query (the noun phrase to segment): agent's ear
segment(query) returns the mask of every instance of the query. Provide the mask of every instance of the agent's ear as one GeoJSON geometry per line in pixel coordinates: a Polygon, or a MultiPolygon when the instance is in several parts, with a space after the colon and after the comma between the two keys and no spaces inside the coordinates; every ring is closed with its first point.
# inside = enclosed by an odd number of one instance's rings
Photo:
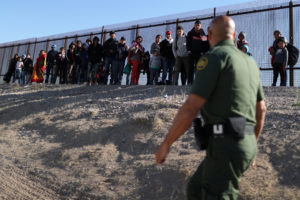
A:
{"type": "MultiPolygon", "coordinates": [[[[235,42],[236,36],[236,30],[233,34],[233,39],[235,42]]],[[[245,38],[244,37],[244,39],[245,39],[245,38]]]]}

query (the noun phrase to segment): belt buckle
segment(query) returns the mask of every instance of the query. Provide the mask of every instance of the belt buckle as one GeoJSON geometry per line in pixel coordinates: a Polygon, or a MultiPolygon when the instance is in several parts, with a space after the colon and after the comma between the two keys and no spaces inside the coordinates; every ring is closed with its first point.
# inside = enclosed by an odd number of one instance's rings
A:
{"type": "Polygon", "coordinates": [[[224,134],[224,128],[223,124],[214,124],[213,127],[213,132],[214,136],[220,136],[224,134]]]}

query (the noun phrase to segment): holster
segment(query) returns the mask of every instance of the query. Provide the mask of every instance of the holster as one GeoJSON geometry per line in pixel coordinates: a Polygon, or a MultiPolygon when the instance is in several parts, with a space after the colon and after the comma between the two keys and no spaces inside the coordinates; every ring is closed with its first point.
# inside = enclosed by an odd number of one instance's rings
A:
{"type": "Polygon", "coordinates": [[[201,149],[199,150],[203,150],[207,149],[209,140],[209,134],[205,129],[203,126],[201,121],[200,118],[195,118],[193,122],[194,129],[194,133],[197,146],[201,149]]]}

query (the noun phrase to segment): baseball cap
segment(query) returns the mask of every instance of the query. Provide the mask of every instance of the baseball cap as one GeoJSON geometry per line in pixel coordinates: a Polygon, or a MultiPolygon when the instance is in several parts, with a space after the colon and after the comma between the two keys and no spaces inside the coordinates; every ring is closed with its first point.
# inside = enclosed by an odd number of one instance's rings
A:
{"type": "Polygon", "coordinates": [[[167,30],[169,31],[166,31],[166,35],[172,35],[172,31],[171,30],[167,30]]]}

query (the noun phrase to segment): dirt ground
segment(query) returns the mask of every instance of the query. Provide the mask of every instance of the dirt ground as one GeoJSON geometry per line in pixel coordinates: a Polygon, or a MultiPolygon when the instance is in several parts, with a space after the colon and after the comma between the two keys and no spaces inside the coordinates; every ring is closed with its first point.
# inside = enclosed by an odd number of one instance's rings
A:
{"type": "MultiPolygon", "coordinates": [[[[187,97],[189,91],[189,87],[137,86],[132,87],[116,86],[97,86],[93,87],[79,86],[57,86],[33,85],[26,87],[11,85],[0,85],[0,199],[90,199],[115,200],[185,200],[185,190],[188,180],[204,157],[206,153],[197,151],[192,128],[174,144],[165,164],[161,166],[156,166],[154,158],[154,152],[165,136],[178,109],[187,97]]],[[[300,107],[295,105],[300,102],[300,88],[264,88],[268,110],[265,127],[258,145],[257,165],[246,172],[242,178],[240,200],[300,200],[300,107]]]]}

